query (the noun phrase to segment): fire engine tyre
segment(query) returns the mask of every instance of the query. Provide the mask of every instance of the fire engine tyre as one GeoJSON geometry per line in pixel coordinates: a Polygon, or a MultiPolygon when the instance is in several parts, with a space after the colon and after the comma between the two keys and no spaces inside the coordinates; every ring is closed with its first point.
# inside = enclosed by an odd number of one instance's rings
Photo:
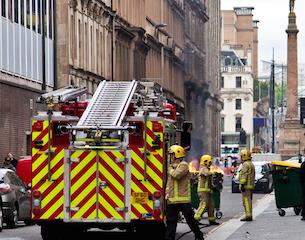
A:
{"type": "Polygon", "coordinates": [[[136,227],[136,231],[137,239],[143,239],[143,236],[146,236],[148,232],[150,232],[152,239],[164,239],[165,233],[165,226],[163,222],[145,222],[143,223],[139,223],[136,227]],[[153,232],[151,231],[153,228],[153,232]]]}
{"type": "Polygon", "coordinates": [[[8,228],[15,228],[17,226],[19,219],[19,215],[18,208],[15,206],[14,206],[10,215],[7,220],[7,224],[8,228]]]}
{"type": "Polygon", "coordinates": [[[46,225],[41,225],[41,235],[43,240],[64,240],[64,234],[63,227],[58,224],[44,224],[46,225]]]}

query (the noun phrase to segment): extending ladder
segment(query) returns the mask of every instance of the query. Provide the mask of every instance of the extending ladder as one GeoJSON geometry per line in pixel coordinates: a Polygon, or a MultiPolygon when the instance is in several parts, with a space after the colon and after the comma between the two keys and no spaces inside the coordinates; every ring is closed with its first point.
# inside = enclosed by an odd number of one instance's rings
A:
{"type": "Polygon", "coordinates": [[[108,127],[116,127],[121,126],[122,121],[125,116],[127,110],[134,93],[137,87],[137,83],[135,80],[131,81],[107,81],[103,80],[99,85],[94,95],[84,113],[76,126],[80,127],[89,128],[108,127]]]}

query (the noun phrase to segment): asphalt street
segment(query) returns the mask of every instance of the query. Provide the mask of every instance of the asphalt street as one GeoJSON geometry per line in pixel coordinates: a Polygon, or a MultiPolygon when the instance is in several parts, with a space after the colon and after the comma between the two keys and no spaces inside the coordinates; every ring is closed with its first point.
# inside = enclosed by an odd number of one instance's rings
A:
{"type": "MultiPolygon", "coordinates": [[[[223,215],[222,219],[218,220],[221,223],[225,222],[231,219],[240,217],[243,213],[243,209],[241,199],[241,195],[237,193],[231,194],[231,177],[225,177],[224,186],[223,190],[221,194],[221,205],[220,210],[222,211],[223,215]]],[[[6,229],[6,226],[0,234],[0,239],[11,240],[42,240],[40,233],[40,227],[36,226],[25,226],[21,221],[19,225],[16,229],[6,229]]],[[[108,232],[101,231],[97,229],[94,229],[84,234],[86,235],[80,238],[83,239],[95,239],[114,240],[112,239],[121,240],[125,240],[132,238],[132,236],[128,235],[124,232],[120,232],[116,231],[108,232]]],[[[194,238],[193,233],[186,233],[190,231],[187,225],[183,222],[178,224],[177,233],[177,239],[186,240],[193,240],[194,238]]],[[[207,233],[216,227],[209,227],[205,226],[208,224],[206,213],[201,221],[202,232],[207,233]]],[[[264,194],[254,194],[254,206],[255,202],[265,196],[264,194]]]]}

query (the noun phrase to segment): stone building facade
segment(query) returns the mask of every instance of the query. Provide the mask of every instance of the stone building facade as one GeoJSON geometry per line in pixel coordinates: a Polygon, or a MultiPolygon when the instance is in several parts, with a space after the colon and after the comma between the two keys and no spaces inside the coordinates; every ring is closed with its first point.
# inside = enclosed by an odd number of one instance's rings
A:
{"type": "Polygon", "coordinates": [[[99,81],[103,79],[116,80],[129,80],[134,79],[155,81],[161,84],[169,101],[177,106],[178,111],[183,118],[192,121],[194,125],[193,138],[193,145],[197,154],[208,153],[219,155],[220,137],[219,116],[221,105],[219,98],[219,90],[220,68],[219,60],[220,40],[220,1],[203,0],[199,1],[191,0],[137,0],[121,1],[117,0],[107,1],[89,0],[85,1],[77,0],[68,1],[57,1],[57,17],[58,37],[57,48],[58,86],[64,86],[71,83],[88,87],[90,96],[95,90],[99,81]],[[206,140],[202,136],[216,137],[216,141],[206,140]],[[69,53],[63,50],[69,48],[69,53]],[[69,36],[62,33],[69,32],[69,36]],[[198,112],[203,113],[199,117],[198,112]]]}

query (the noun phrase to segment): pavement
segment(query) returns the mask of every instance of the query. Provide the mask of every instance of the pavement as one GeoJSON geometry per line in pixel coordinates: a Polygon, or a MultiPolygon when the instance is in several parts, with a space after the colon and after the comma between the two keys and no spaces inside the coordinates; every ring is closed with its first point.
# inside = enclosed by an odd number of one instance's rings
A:
{"type": "Polygon", "coordinates": [[[301,216],[296,216],[292,208],[285,209],[286,214],[283,218],[279,216],[275,203],[275,197],[274,193],[271,193],[259,200],[254,207],[253,211],[254,219],[252,222],[241,222],[240,220],[243,216],[239,215],[215,228],[205,235],[205,240],[276,240],[305,240],[305,221],[300,221],[301,216]]]}

